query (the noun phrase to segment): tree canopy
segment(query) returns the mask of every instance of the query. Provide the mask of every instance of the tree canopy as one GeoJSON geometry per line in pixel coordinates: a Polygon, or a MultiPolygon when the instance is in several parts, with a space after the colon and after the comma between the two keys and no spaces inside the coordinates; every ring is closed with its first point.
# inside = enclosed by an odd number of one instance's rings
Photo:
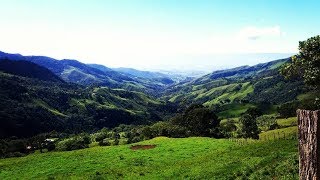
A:
{"type": "Polygon", "coordinates": [[[200,104],[193,104],[188,107],[185,111],[182,116],[178,116],[172,120],[173,124],[174,124],[187,128],[193,136],[210,136],[210,130],[212,130],[218,126],[220,122],[220,121],[214,112],[211,111],[207,108],[200,104]]]}
{"type": "Polygon", "coordinates": [[[299,44],[299,54],[295,56],[292,57],[292,61],[291,62],[284,65],[281,70],[281,74],[285,76],[287,78],[303,78],[304,81],[307,85],[315,87],[319,87],[320,85],[320,36],[318,35],[319,36],[312,37],[308,39],[305,41],[300,41],[299,44]]]}

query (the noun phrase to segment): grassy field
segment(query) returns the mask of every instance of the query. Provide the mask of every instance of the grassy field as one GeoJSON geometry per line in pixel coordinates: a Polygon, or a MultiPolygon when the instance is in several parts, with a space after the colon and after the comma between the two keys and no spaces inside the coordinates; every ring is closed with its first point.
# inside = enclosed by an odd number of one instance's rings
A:
{"type": "Polygon", "coordinates": [[[279,124],[282,128],[283,127],[297,126],[297,117],[289,117],[291,118],[279,119],[277,120],[278,126],[279,124]]]}
{"type": "Polygon", "coordinates": [[[142,142],[137,144],[145,144],[156,145],[156,148],[145,150],[131,150],[129,145],[124,145],[112,147],[95,147],[86,149],[67,152],[56,152],[40,154],[33,154],[25,157],[4,159],[0,160],[0,179],[248,179],[297,179],[298,171],[297,140],[255,141],[244,145],[225,139],[197,138],[183,138],[179,139],[159,137],[154,139],[142,142]]]}
{"type": "Polygon", "coordinates": [[[279,129],[263,132],[259,134],[260,139],[265,140],[267,139],[270,140],[278,139],[283,138],[293,138],[297,136],[298,130],[297,126],[293,126],[291,127],[290,127],[279,129]]]}

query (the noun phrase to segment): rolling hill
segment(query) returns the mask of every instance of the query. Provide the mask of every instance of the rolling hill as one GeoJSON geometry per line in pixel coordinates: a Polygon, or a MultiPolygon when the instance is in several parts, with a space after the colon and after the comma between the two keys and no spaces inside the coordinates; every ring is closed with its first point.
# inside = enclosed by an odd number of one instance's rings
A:
{"type": "Polygon", "coordinates": [[[166,89],[163,96],[163,99],[178,103],[183,106],[194,103],[199,103],[212,108],[219,112],[222,117],[231,117],[238,116],[249,108],[261,104],[270,105],[263,108],[267,111],[272,111],[276,105],[295,100],[299,94],[303,94],[306,90],[304,87],[303,82],[299,80],[293,80],[289,81],[284,79],[278,72],[281,65],[291,60],[287,58],[260,64],[253,66],[244,66],[231,69],[216,71],[191,81],[174,85],[166,89]],[[232,110],[233,114],[229,114],[232,110]]]}
{"type": "MultiPolygon", "coordinates": [[[[8,127],[1,131],[1,136],[28,136],[43,132],[54,130],[65,132],[93,131],[105,127],[114,127],[120,124],[147,124],[172,117],[178,111],[183,109],[193,103],[200,103],[215,111],[222,118],[238,117],[250,107],[262,106],[264,113],[274,113],[278,105],[300,99],[308,95],[309,90],[305,88],[301,80],[287,81],[278,72],[279,67],[290,59],[278,60],[253,66],[245,66],[232,69],[217,71],[193,80],[177,83],[168,87],[153,82],[152,86],[147,87],[148,82],[137,77],[130,77],[100,65],[86,65],[74,60],[57,60],[45,57],[32,56],[26,57],[20,55],[2,54],[0,64],[2,85],[0,89],[1,109],[0,113],[1,127],[8,127]],[[75,84],[65,83],[56,74],[66,78],[70,81],[78,82],[86,79],[78,74],[66,73],[66,67],[71,68],[75,71],[80,71],[86,76],[91,76],[100,80],[113,78],[112,82],[119,85],[109,85],[106,81],[100,84],[87,86],[82,86],[75,84]],[[156,98],[136,89],[154,89],[161,98],[156,98]],[[49,67],[54,74],[47,69],[37,64],[49,67]],[[30,131],[25,131],[31,127],[37,127],[30,131]],[[139,88],[132,88],[132,82],[139,88]],[[13,58],[18,61],[9,61],[13,58]],[[23,58],[29,60],[24,62],[23,58]],[[78,77],[79,81],[75,81],[78,77]]],[[[151,82],[156,75],[152,76],[148,73],[151,82]]]]}
{"type": "Polygon", "coordinates": [[[51,79],[49,77],[57,77],[46,69],[33,63],[23,61],[15,62],[4,60],[0,64],[8,64],[11,66],[1,66],[0,77],[0,137],[16,136],[21,137],[31,136],[43,132],[48,132],[54,130],[61,132],[72,132],[91,131],[105,127],[114,127],[120,124],[146,124],[163,119],[166,116],[170,116],[176,109],[172,104],[157,100],[150,96],[140,92],[129,91],[122,89],[112,89],[105,87],[85,87],[74,84],[65,83],[61,80],[51,79]],[[25,70],[12,73],[11,69],[19,70],[20,64],[26,65],[37,77],[28,75],[20,76],[25,70]],[[44,72],[49,73],[41,75],[44,72]]]}
{"type": "Polygon", "coordinates": [[[7,73],[25,77],[34,78],[41,80],[47,81],[58,82],[62,82],[64,81],[49,70],[43,67],[38,65],[31,62],[20,60],[22,61],[20,61],[1,60],[3,61],[0,61],[0,71],[7,73]]]}
{"type": "Polygon", "coordinates": [[[115,71],[120,72],[129,76],[132,76],[136,78],[137,79],[141,78],[146,79],[151,81],[155,81],[164,85],[170,85],[176,82],[172,79],[177,79],[173,76],[171,76],[161,73],[158,72],[142,71],[131,68],[114,68],[115,71]]]}
{"type": "Polygon", "coordinates": [[[80,62],[76,60],[62,59],[64,60],[56,60],[56,59],[44,56],[23,56],[19,54],[12,54],[0,52],[0,60],[5,60],[20,61],[20,60],[32,62],[48,69],[65,81],[87,86],[90,85],[95,85],[106,86],[112,88],[121,88],[133,91],[138,91],[142,92],[155,93],[157,89],[162,88],[165,84],[163,83],[155,82],[148,79],[141,78],[137,79],[136,77],[121,73],[108,68],[101,65],[88,65],[80,62]]]}

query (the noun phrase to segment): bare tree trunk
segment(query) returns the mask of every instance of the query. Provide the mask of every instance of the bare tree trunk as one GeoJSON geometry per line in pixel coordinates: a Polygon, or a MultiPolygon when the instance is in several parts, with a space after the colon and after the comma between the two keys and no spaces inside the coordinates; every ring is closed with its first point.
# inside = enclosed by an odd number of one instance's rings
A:
{"type": "Polygon", "coordinates": [[[320,169],[319,165],[320,161],[319,157],[320,127],[320,122],[317,120],[320,115],[320,111],[297,110],[298,122],[298,128],[299,150],[299,176],[301,180],[320,180],[320,169]]]}

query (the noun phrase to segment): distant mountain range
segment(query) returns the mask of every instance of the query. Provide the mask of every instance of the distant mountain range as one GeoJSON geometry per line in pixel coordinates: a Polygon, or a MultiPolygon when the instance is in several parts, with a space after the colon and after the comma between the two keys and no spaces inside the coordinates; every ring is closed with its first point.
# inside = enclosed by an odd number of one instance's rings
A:
{"type": "Polygon", "coordinates": [[[175,82],[171,77],[165,75],[160,73],[151,72],[134,70],[134,69],[127,70],[121,69],[113,69],[106,67],[102,65],[92,64],[85,64],[80,62],[76,60],[71,60],[67,59],[59,60],[44,56],[23,56],[19,54],[13,54],[5,53],[0,51],[0,60],[25,61],[29,61],[44,67],[48,69],[65,81],[79,84],[84,85],[96,85],[105,86],[113,88],[122,88],[130,90],[155,93],[155,91],[162,87],[169,85],[175,82]]]}

